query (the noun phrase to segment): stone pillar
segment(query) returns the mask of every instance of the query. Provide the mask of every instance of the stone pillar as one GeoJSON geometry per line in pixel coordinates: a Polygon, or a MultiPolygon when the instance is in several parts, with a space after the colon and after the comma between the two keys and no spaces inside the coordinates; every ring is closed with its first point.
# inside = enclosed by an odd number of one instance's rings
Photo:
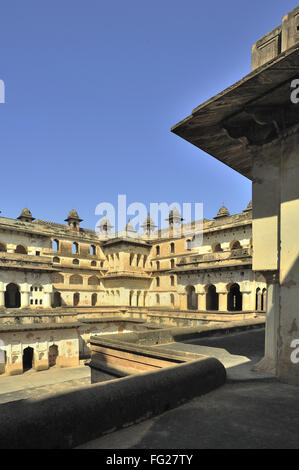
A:
{"type": "Polygon", "coordinates": [[[227,312],[227,292],[218,292],[219,296],[219,311],[222,311],[227,312]]]}
{"type": "Polygon", "coordinates": [[[206,311],[206,294],[205,292],[201,292],[199,293],[198,294],[198,310],[202,311],[206,311]]]}
{"type": "Polygon", "coordinates": [[[132,295],[132,305],[133,307],[137,306],[137,294],[135,291],[132,295]]]}
{"type": "Polygon", "coordinates": [[[45,292],[44,297],[44,305],[46,308],[50,308],[51,306],[51,293],[49,292],[45,292]]]}
{"type": "Polygon", "coordinates": [[[246,312],[253,312],[254,310],[254,308],[252,308],[252,297],[251,292],[241,290],[242,298],[242,310],[246,312]]]}
{"type": "Polygon", "coordinates": [[[267,293],[267,308],[266,323],[265,346],[265,354],[263,359],[253,368],[254,370],[267,372],[276,375],[277,371],[278,334],[279,320],[279,292],[280,290],[277,272],[268,272],[264,274],[268,284],[267,293]]]}
{"type": "Polygon", "coordinates": [[[180,310],[187,310],[187,294],[185,293],[179,293],[179,300],[180,310]]]}
{"type": "Polygon", "coordinates": [[[27,290],[22,290],[21,293],[21,308],[25,308],[29,307],[29,291],[27,290]]]}
{"type": "Polygon", "coordinates": [[[268,286],[266,335],[266,348],[264,360],[259,364],[260,370],[273,371],[280,380],[299,385],[299,363],[292,361],[293,342],[299,339],[299,316],[298,312],[299,298],[299,259],[298,250],[299,228],[299,187],[298,183],[299,177],[298,150],[299,146],[299,126],[292,128],[290,132],[286,131],[274,145],[264,146],[255,150],[253,170],[253,270],[271,273],[274,278],[268,286]]]}
{"type": "Polygon", "coordinates": [[[0,307],[4,307],[5,305],[5,290],[4,288],[0,288],[0,307]]]}

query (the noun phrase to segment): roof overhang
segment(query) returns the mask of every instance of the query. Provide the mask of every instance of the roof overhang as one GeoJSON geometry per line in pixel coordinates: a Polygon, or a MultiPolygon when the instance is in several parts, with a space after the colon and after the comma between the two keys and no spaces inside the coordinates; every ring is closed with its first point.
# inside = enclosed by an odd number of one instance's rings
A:
{"type": "Polygon", "coordinates": [[[271,61],[255,70],[233,85],[193,110],[191,115],[172,127],[171,131],[227,165],[248,178],[252,180],[252,168],[251,145],[262,145],[279,137],[279,130],[299,123],[299,105],[291,104],[291,81],[299,76],[299,46],[297,45],[281,54],[271,61]]]}

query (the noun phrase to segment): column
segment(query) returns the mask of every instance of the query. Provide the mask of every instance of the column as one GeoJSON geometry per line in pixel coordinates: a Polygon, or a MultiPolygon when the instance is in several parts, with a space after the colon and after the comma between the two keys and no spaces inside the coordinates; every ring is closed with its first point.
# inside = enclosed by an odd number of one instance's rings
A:
{"type": "Polygon", "coordinates": [[[219,302],[219,311],[223,311],[227,312],[227,292],[218,292],[219,298],[218,296],[219,302]]]}
{"type": "Polygon", "coordinates": [[[206,309],[206,294],[205,292],[202,292],[198,293],[198,310],[203,311],[207,310],[206,309]]]}
{"type": "Polygon", "coordinates": [[[4,288],[0,288],[0,307],[4,307],[5,305],[5,292],[4,288]]]}
{"type": "Polygon", "coordinates": [[[51,306],[51,293],[49,292],[45,292],[44,295],[44,305],[46,308],[50,308],[51,306]]]}
{"type": "Polygon", "coordinates": [[[253,369],[257,371],[264,371],[276,375],[277,369],[278,335],[279,321],[279,292],[280,290],[277,272],[268,272],[264,274],[268,284],[267,293],[267,307],[266,322],[265,345],[265,353],[264,357],[253,369]]]}
{"type": "Polygon", "coordinates": [[[29,291],[27,290],[22,290],[21,293],[21,308],[25,308],[29,307],[29,291]]]}

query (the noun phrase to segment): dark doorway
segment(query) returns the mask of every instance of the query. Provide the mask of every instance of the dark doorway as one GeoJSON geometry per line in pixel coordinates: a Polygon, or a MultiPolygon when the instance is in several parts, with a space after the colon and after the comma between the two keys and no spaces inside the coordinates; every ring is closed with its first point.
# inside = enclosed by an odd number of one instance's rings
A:
{"type": "Polygon", "coordinates": [[[33,365],[34,349],[30,347],[28,347],[24,349],[23,354],[23,370],[24,372],[28,370],[32,369],[33,365]]]}
{"type": "Polygon", "coordinates": [[[188,286],[186,290],[187,290],[187,309],[190,310],[197,310],[198,308],[198,301],[197,294],[196,294],[194,286],[188,286]]]}
{"type": "Polygon", "coordinates": [[[262,292],[262,311],[266,312],[267,310],[267,290],[264,288],[262,292]]]}
{"type": "Polygon", "coordinates": [[[262,297],[260,288],[257,288],[256,291],[256,310],[258,311],[262,310],[262,297]]]}
{"type": "Polygon", "coordinates": [[[58,355],[58,347],[57,345],[53,345],[49,347],[48,359],[49,361],[49,367],[52,367],[56,365],[56,363],[58,355]]]}
{"type": "Polygon", "coordinates": [[[55,292],[54,293],[53,306],[54,308],[59,307],[63,306],[62,305],[61,293],[57,291],[55,292]]]}
{"type": "Polygon", "coordinates": [[[22,254],[27,254],[27,251],[25,247],[21,245],[18,245],[16,248],[15,253],[22,254]]]}
{"type": "Polygon", "coordinates": [[[5,307],[8,308],[20,308],[21,304],[21,299],[19,289],[19,287],[15,284],[12,283],[7,285],[5,295],[5,307]]]}
{"type": "Polygon", "coordinates": [[[242,311],[242,294],[240,291],[240,287],[239,285],[235,283],[236,284],[231,285],[228,295],[227,307],[228,311],[242,311]]]}
{"type": "Polygon", "coordinates": [[[73,297],[73,305],[76,306],[79,304],[80,299],[80,295],[79,293],[75,293],[73,297]]]}
{"type": "Polygon", "coordinates": [[[93,294],[92,295],[92,300],[91,298],[92,302],[92,306],[96,306],[97,302],[97,294],[95,293],[93,294]]]}
{"type": "Polygon", "coordinates": [[[211,310],[211,311],[220,309],[219,308],[219,296],[217,292],[216,293],[216,288],[214,285],[210,285],[207,290],[206,297],[206,310],[211,310]]]}

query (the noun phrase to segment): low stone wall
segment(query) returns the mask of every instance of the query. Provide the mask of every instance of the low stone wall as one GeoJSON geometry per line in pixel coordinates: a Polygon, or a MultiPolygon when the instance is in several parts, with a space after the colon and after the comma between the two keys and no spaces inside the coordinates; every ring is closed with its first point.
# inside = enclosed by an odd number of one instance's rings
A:
{"type": "Polygon", "coordinates": [[[177,351],[173,351],[163,348],[163,344],[170,343],[177,341],[184,341],[205,336],[226,334],[253,328],[264,327],[264,320],[259,320],[248,320],[238,323],[234,322],[215,326],[206,326],[199,329],[193,328],[180,328],[154,329],[146,331],[136,331],[133,333],[126,333],[119,335],[91,336],[90,340],[91,352],[91,359],[90,363],[92,383],[100,382],[101,372],[103,371],[120,376],[139,373],[143,371],[166,367],[176,363],[181,363],[194,360],[199,360],[205,357],[200,355],[177,351]]]}
{"type": "Polygon", "coordinates": [[[220,362],[212,358],[208,358],[198,361],[194,361],[103,383],[93,385],[74,391],[39,400],[35,399],[18,401],[0,406],[0,449],[63,449],[72,448],[120,428],[146,419],[175,407],[193,398],[209,392],[225,383],[226,375],[225,369],[220,362]]]}
{"type": "Polygon", "coordinates": [[[206,359],[206,356],[183,352],[167,350],[162,347],[157,347],[147,346],[142,343],[138,345],[138,334],[127,333],[115,338],[111,335],[104,337],[98,337],[91,342],[92,352],[90,365],[91,369],[91,382],[96,383],[101,381],[102,371],[119,376],[117,377],[140,373],[146,371],[159,369],[194,360],[199,360],[206,359]],[[128,336],[131,341],[125,341],[128,336]],[[136,338],[136,343],[131,340],[136,338]]]}

